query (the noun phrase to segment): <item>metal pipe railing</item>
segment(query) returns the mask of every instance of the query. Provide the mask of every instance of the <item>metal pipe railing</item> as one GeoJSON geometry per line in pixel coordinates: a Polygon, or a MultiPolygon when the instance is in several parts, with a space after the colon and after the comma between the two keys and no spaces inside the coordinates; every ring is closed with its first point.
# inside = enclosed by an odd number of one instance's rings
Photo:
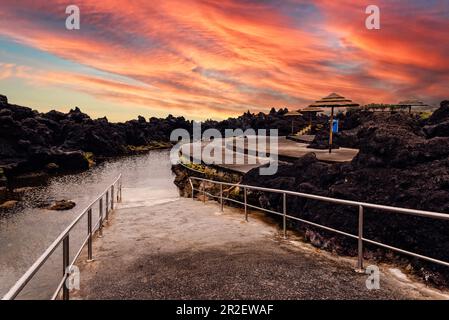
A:
{"type": "MultiPolygon", "coordinates": [[[[121,173],[108,188],[86,207],[76,218],[55,240],[33,264],[3,297],[2,300],[12,300],[17,297],[55,251],[62,243],[63,250],[62,259],[62,263],[63,273],[61,281],[51,298],[53,300],[58,298],[62,288],[62,299],[69,300],[69,288],[64,284],[69,276],[68,272],[73,266],[86,244],[88,245],[88,261],[92,261],[93,257],[93,253],[92,242],[95,231],[99,230],[100,235],[102,234],[103,222],[103,198],[106,194],[105,211],[106,209],[106,220],[108,219],[109,193],[110,189],[113,193],[114,186],[117,186],[119,195],[117,198],[121,203],[122,178],[121,173]],[[70,233],[78,223],[87,213],[88,219],[87,227],[88,235],[70,263],[70,233]],[[99,201],[100,212],[99,215],[99,220],[93,228],[92,225],[92,207],[99,201]]],[[[112,195],[110,204],[112,210],[114,205],[114,198],[112,195]]]]}
{"type": "Polygon", "coordinates": [[[449,221],[449,214],[420,210],[403,208],[342,199],[320,196],[309,194],[286,190],[274,189],[262,187],[217,181],[198,177],[189,177],[189,182],[192,189],[192,198],[194,198],[194,191],[201,191],[194,187],[193,181],[201,181],[203,197],[207,194],[213,198],[219,198],[221,207],[222,207],[225,200],[243,205],[245,214],[245,220],[248,221],[248,208],[252,208],[258,210],[282,216],[283,222],[283,234],[285,239],[287,236],[287,219],[295,220],[304,223],[351,238],[357,239],[358,253],[356,271],[363,272],[363,265],[364,261],[363,254],[363,244],[367,243],[383,247],[384,248],[431,262],[449,267],[449,262],[444,261],[405,250],[368,239],[363,237],[364,221],[364,212],[365,208],[374,209],[389,212],[418,216],[428,218],[444,220],[449,221]],[[344,205],[353,206],[358,208],[358,234],[356,235],[339,230],[293,216],[287,214],[287,195],[299,197],[344,205]],[[248,190],[252,190],[282,194],[282,213],[272,210],[249,204],[247,200],[247,194],[248,190]],[[228,197],[224,197],[223,192],[223,186],[229,186],[242,188],[244,201],[242,202],[228,197]],[[205,191],[205,182],[220,185],[220,196],[215,196],[205,191]]]}

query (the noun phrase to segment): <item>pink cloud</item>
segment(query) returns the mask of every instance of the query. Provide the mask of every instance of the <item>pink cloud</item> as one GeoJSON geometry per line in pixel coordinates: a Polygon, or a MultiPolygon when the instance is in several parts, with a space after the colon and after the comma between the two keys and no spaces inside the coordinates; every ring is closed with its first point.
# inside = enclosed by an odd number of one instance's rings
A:
{"type": "MultiPolygon", "coordinates": [[[[77,1],[82,13],[81,31],[64,30],[65,8],[67,1],[37,2],[30,1],[5,1],[0,14],[0,35],[71,61],[137,81],[138,85],[87,75],[71,74],[67,82],[65,69],[50,75],[48,70],[41,71],[51,83],[89,93],[97,97],[119,101],[125,106],[130,103],[161,109],[166,108],[184,113],[203,110],[211,117],[239,114],[248,108],[257,111],[273,106],[303,107],[307,103],[335,90],[360,102],[394,102],[412,94],[436,101],[448,93],[443,84],[449,80],[448,44],[446,32],[448,26],[447,18],[439,14],[443,9],[430,6],[412,23],[407,17],[407,13],[416,10],[412,1],[380,1],[383,28],[379,31],[368,31],[364,27],[366,1],[331,0],[270,2],[226,0],[142,1],[77,1]]],[[[11,74],[6,69],[0,73],[0,79],[11,74]]]]}

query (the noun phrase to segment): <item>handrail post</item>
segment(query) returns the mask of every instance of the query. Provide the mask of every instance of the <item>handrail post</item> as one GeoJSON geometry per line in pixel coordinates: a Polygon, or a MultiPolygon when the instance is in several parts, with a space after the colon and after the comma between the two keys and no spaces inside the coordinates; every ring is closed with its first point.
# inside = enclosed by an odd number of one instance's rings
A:
{"type": "MultiPolygon", "coordinates": [[[[70,286],[67,281],[70,277],[73,270],[70,269],[70,233],[75,226],[87,216],[87,222],[88,236],[87,240],[88,250],[88,261],[93,261],[93,227],[92,218],[93,208],[99,200],[99,213],[100,217],[99,226],[99,234],[102,234],[104,209],[106,209],[106,215],[109,210],[109,189],[112,185],[109,185],[108,189],[103,193],[88,206],[53,242],[45,251],[10,289],[1,299],[4,300],[12,300],[16,298],[33,278],[36,274],[57,249],[62,247],[62,266],[63,272],[62,277],[62,281],[57,288],[51,297],[52,300],[59,298],[65,300],[69,300],[70,296],[70,286]],[[106,193],[106,202],[103,200],[106,193]]],[[[121,194],[121,175],[114,182],[113,187],[118,195],[119,191],[121,194]]],[[[78,259],[86,244],[84,239],[82,246],[74,256],[74,260],[78,259]]],[[[114,197],[112,195],[112,205],[114,201],[114,197]]]]}
{"type": "Polygon", "coordinates": [[[91,207],[88,211],[88,260],[86,261],[90,262],[93,261],[92,248],[92,211],[91,207]]]}
{"type": "Polygon", "coordinates": [[[205,184],[203,180],[202,192],[203,190],[202,194],[203,192],[203,203],[207,202],[206,201],[205,186],[205,184]]]}
{"type": "Polygon", "coordinates": [[[223,186],[220,182],[220,202],[221,210],[223,213],[224,209],[223,196],[223,186]]]}
{"type": "Polygon", "coordinates": [[[106,216],[106,221],[109,221],[109,189],[108,191],[107,189],[106,194],[105,208],[106,216]]]}
{"type": "MultiPolygon", "coordinates": [[[[63,240],[63,275],[64,279],[67,279],[68,268],[70,263],[69,242],[69,234],[67,234],[67,235],[63,240]]],[[[65,300],[69,300],[69,289],[67,286],[66,280],[63,285],[63,294],[62,299],[65,300]]]]}
{"type": "Polygon", "coordinates": [[[244,203],[245,217],[245,221],[248,222],[248,216],[247,201],[247,189],[248,188],[244,187],[244,203]]]}
{"type": "Polygon", "coordinates": [[[362,205],[359,205],[358,229],[358,257],[357,266],[355,271],[359,273],[364,273],[363,264],[363,231],[364,213],[364,209],[362,205]]]}
{"type": "Polygon", "coordinates": [[[283,235],[284,239],[287,239],[286,220],[286,213],[287,207],[286,198],[287,196],[285,192],[283,194],[283,235]]]}
{"type": "Polygon", "coordinates": [[[111,210],[114,210],[114,185],[112,185],[111,188],[111,210]]]}
{"type": "Polygon", "coordinates": [[[119,195],[120,204],[122,201],[122,178],[120,178],[119,192],[120,196],[119,195]]]}
{"type": "Polygon", "coordinates": [[[99,215],[100,219],[99,226],[99,237],[102,237],[103,235],[103,199],[102,196],[99,200],[99,215]]]}

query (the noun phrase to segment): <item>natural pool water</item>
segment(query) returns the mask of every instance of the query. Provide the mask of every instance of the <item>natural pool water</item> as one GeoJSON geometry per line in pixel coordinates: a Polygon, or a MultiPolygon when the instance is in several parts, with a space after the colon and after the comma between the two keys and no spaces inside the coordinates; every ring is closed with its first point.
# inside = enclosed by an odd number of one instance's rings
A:
{"type": "MultiPolygon", "coordinates": [[[[26,194],[24,200],[26,205],[24,210],[11,215],[0,217],[0,296],[4,295],[10,288],[57,237],[80,213],[87,206],[113,182],[118,175],[122,172],[124,188],[130,187],[139,190],[144,190],[148,197],[147,201],[158,202],[178,197],[177,187],[173,184],[174,176],[171,171],[171,165],[169,157],[169,151],[152,151],[146,154],[119,158],[104,162],[87,171],[80,173],[53,177],[46,186],[35,188],[26,194]],[[65,199],[74,201],[77,205],[71,210],[59,212],[33,208],[32,203],[47,199],[65,199]]],[[[62,273],[61,248],[58,249],[41,270],[18,298],[47,298],[56,287],[62,273]]],[[[71,236],[71,254],[77,251],[83,239],[87,234],[86,221],[80,221],[71,236]]],[[[99,214],[94,207],[93,215],[99,214]]]]}

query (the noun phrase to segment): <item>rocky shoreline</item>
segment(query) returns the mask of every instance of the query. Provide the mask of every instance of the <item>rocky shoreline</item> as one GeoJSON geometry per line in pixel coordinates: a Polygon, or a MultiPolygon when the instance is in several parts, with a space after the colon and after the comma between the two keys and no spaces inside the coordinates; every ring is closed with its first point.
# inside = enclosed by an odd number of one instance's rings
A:
{"type": "MultiPolygon", "coordinates": [[[[20,210],[20,206],[16,206],[20,200],[23,188],[44,185],[51,175],[81,172],[104,160],[116,157],[139,154],[153,150],[173,147],[170,141],[170,133],[176,129],[184,129],[192,133],[193,122],[181,117],[175,117],[171,115],[165,118],[145,118],[140,115],[137,119],[119,123],[110,123],[107,118],[92,119],[77,107],[66,113],[53,110],[46,113],[41,113],[30,108],[9,103],[6,96],[0,94],[0,212],[13,209],[20,210]]],[[[202,131],[212,128],[217,129],[224,134],[226,129],[248,128],[265,129],[279,129],[281,134],[287,134],[292,122],[284,117],[287,109],[272,110],[267,114],[262,113],[254,114],[247,112],[240,117],[219,121],[207,120],[202,123],[202,131]]],[[[299,117],[297,126],[304,125],[307,120],[299,117]]]]}
{"type": "Polygon", "coordinates": [[[170,116],[165,119],[151,118],[147,121],[144,117],[122,123],[110,123],[106,118],[92,119],[78,108],[74,108],[67,113],[52,111],[45,113],[40,113],[27,107],[10,104],[5,96],[0,95],[0,211],[20,210],[20,202],[23,188],[45,185],[50,177],[54,175],[79,172],[87,170],[97,163],[114,157],[138,154],[157,149],[168,148],[173,145],[169,140],[170,132],[176,128],[190,128],[191,123],[183,118],[170,116]]]}

